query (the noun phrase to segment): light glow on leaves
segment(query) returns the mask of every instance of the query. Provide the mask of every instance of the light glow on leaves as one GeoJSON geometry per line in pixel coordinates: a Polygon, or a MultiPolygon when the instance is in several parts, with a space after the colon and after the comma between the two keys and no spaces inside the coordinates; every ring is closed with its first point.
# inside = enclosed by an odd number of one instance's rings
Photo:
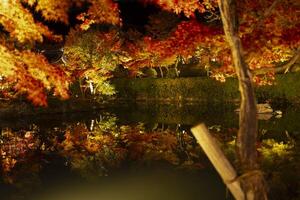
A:
{"type": "MultiPolygon", "coordinates": [[[[218,16],[217,0],[190,1],[180,0],[139,0],[140,3],[155,5],[165,11],[174,13],[178,15],[185,15],[188,19],[173,23],[173,28],[162,19],[156,24],[157,16],[149,20],[151,24],[146,28],[149,32],[132,40],[123,38],[115,33],[97,33],[95,40],[100,42],[91,47],[94,48],[91,59],[88,57],[92,54],[83,47],[83,43],[69,47],[69,55],[70,61],[67,76],[61,67],[51,65],[40,55],[29,51],[33,46],[35,42],[42,42],[44,37],[58,41],[61,37],[54,35],[47,26],[34,19],[34,12],[40,13],[45,20],[58,22],[69,23],[69,9],[86,5],[87,9],[85,13],[81,13],[78,18],[81,22],[81,31],[90,29],[92,24],[106,24],[120,29],[122,24],[120,16],[119,4],[112,0],[69,0],[59,1],[51,0],[47,1],[27,0],[18,1],[14,0],[2,0],[0,6],[0,23],[3,30],[0,34],[0,41],[1,75],[10,87],[15,89],[16,95],[20,93],[26,93],[31,101],[38,105],[46,105],[46,91],[54,88],[54,94],[64,98],[68,97],[67,86],[70,81],[68,76],[77,74],[76,78],[85,76],[89,76],[86,82],[89,85],[94,83],[100,92],[108,91],[112,95],[112,88],[106,87],[107,79],[111,76],[111,72],[118,63],[131,70],[132,74],[136,74],[141,67],[165,67],[177,65],[180,61],[185,62],[194,57],[199,57],[211,76],[223,81],[234,74],[229,46],[225,41],[221,25],[216,22],[199,23],[195,16],[195,12],[204,17],[208,13],[218,16]],[[195,54],[198,48],[206,50],[198,55],[195,54]],[[163,37],[158,36],[161,31],[163,37]]],[[[239,17],[239,35],[242,41],[244,54],[249,68],[254,71],[263,68],[273,68],[291,59],[295,51],[300,45],[300,23],[299,3],[295,0],[278,1],[274,0],[254,0],[252,1],[239,1],[237,5],[239,17]],[[270,9],[277,2],[274,9],[270,9]]],[[[253,80],[260,85],[271,83],[275,73],[270,73],[263,76],[255,76],[253,80]]],[[[79,29],[76,34],[70,33],[66,42],[71,41],[72,37],[82,37],[79,29]]],[[[128,37],[131,33],[125,33],[128,37]]]]}
{"type": "Polygon", "coordinates": [[[14,89],[18,92],[27,94],[28,99],[32,101],[34,105],[47,106],[47,95],[45,89],[51,90],[53,87],[54,91],[54,94],[61,97],[65,99],[69,97],[68,91],[69,81],[67,77],[63,71],[58,67],[49,64],[45,58],[41,55],[28,51],[11,51],[4,47],[5,46],[0,45],[0,58],[1,62],[0,67],[0,72],[5,78],[7,82],[14,84],[14,89]]]}
{"type": "Polygon", "coordinates": [[[43,38],[43,35],[47,37],[56,39],[60,39],[60,37],[55,36],[50,32],[48,28],[40,23],[36,22],[33,18],[32,14],[26,9],[22,5],[20,1],[8,0],[8,4],[0,4],[0,24],[2,24],[5,30],[10,33],[10,37],[15,38],[22,43],[26,42],[37,41],[42,42],[43,38]]]}
{"type": "Polygon", "coordinates": [[[179,14],[183,13],[186,17],[194,17],[195,11],[197,11],[201,13],[203,13],[208,10],[213,10],[217,7],[217,2],[213,0],[206,0],[202,2],[198,0],[188,0],[190,1],[182,0],[143,0],[144,3],[148,3],[158,5],[162,8],[168,11],[175,12],[173,13],[179,14]]]}
{"type": "Polygon", "coordinates": [[[180,56],[184,59],[190,59],[194,54],[196,50],[199,45],[209,45],[214,40],[216,35],[220,34],[221,30],[217,28],[207,26],[194,20],[190,20],[179,23],[176,28],[168,37],[161,39],[154,39],[148,36],[144,37],[143,40],[138,41],[134,43],[127,43],[126,49],[129,54],[130,59],[123,64],[130,69],[135,70],[140,67],[144,67],[146,66],[150,67],[159,66],[169,66],[175,63],[180,56]]]}
{"type": "Polygon", "coordinates": [[[75,78],[82,80],[82,87],[86,89],[91,88],[91,84],[95,90],[96,94],[112,95],[115,93],[113,86],[109,85],[108,79],[111,78],[111,73],[115,68],[119,62],[118,55],[120,46],[118,32],[115,30],[111,30],[107,32],[102,32],[98,30],[91,29],[83,33],[79,30],[71,30],[66,42],[65,49],[65,54],[68,60],[68,67],[71,72],[75,78]],[[79,73],[73,73],[77,71],[79,73]]]}
{"type": "Polygon", "coordinates": [[[72,5],[72,0],[62,0],[64,1],[51,0],[43,1],[39,0],[38,2],[37,0],[36,10],[41,12],[43,16],[46,20],[55,21],[60,21],[66,24],[70,23],[69,22],[68,12],[70,8],[72,5]]]}
{"type": "Polygon", "coordinates": [[[115,25],[121,25],[121,20],[119,14],[120,10],[119,12],[118,4],[113,2],[112,0],[90,0],[88,1],[91,5],[86,13],[83,13],[78,16],[77,19],[82,21],[83,22],[80,26],[82,30],[87,30],[93,24],[99,24],[103,23],[115,25]]]}

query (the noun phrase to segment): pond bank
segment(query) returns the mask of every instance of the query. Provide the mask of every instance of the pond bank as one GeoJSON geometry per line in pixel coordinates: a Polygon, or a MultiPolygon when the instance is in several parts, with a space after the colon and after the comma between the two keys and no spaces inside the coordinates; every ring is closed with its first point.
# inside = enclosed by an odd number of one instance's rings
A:
{"type": "Polygon", "coordinates": [[[0,118],[10,118],[14,117],[34,115],[43,114],[55,114],[59,113],[78,112],[82,112],[89,111],[102,108],[104,106],[92,100],[86,99],[76,99],[74,98],[64,101],[52,98],[48,98],[48,106],[46,107],[36,107],[31,104],[31,103],[24,101],[19,101],[15,100],[11,101],[0,101],[0,118]]]}

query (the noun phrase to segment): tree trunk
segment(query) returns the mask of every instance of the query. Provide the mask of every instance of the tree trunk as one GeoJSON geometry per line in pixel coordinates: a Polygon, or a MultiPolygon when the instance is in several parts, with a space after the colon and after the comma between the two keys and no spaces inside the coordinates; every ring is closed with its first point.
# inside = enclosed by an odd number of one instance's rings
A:
{"type": "Polygon", "coordinates": [[[159,67],[161,78],[163,78],[164,77],[163,72],[161,67],[159,67]]]}
{"type": "Polygon", "coordinates": [[[237,140],[237,147],[238,155],[241,166],[244,179],[242,181],[242,185],[247,197],[246,200],[253,199],[258,200],[267,199],[265,191],[263,176],[259,173],[256,173],[258,168],[256,147],[257,131],[256,104],[252,82],[251,78],[251,74],[248,68],[243,55],[242,54],[242,47],[240,39],[238,35],[238,27],[236,9],[236,4],[235,0],[218,0],[225,35],[231,49],[233,62],[238,79],[239,85],[239,89],[241,96],[241,100],[239,122],[239,128],[237,140]]]}
{"type": "Polygon", "coordinates": [[[177,78],[179,77],[179,72],[177,67],[177,63],[174,68],[175,69],[175,73],[177,78]]]}
{"type": "Polygon", "coordinates": [[[179,77],[178,65],[180,61],[180,57],[178,58],[177,58],[174,66],[176,75],[176,77],[179,77]]]}

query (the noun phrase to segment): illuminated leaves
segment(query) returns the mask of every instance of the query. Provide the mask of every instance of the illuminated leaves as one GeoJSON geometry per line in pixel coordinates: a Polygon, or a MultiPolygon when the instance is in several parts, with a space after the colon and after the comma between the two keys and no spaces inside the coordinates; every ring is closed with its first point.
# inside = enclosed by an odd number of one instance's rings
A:
{"type": "Polygon", "coordinates": [[[253,82],[260,86],[265,85],[273,85],[275,78],[275,74],[274,72],[270,72],[262,75],[255,75],[253,78],[253,82]]]}
{"type": "Polygon", "coordinates": [[[8,76],[13,76],[14,72],[15,64],[14,55],[10,53],[10,51],[4,46],[0,44],[0,61],[1,59],[0,66],[0,74],[8,76]]]}
{"type": "MultiPolygon", "coordinates": [[[[127,32],[119,35],[122,23],[118,6],[118,2],[111,0],[66,0],[62,1],[48,0],[24,0],[20,1],[6,0],[0,4],[0,23],[3,28],[0,37],[0,72],[5,78],[6,84],[15,89],[16,95],[26,93],[29,99],[37,105],[46,105],[46,92],[53,90],[55,95],[68,98],[67,86],[70,81],[64,71],[70,76],[84,80],[84,87],[100,93],[113,94],[113,88],[109,86],[107,79],[111,77],[111,72],[117,65],[121,64],[135,75],[141,67],[167,67],[176,65],[181,62],[185,62],[197,56],[211,76],[221,81],[225,81],[225,78],[234,74],[229,48],[224,39],[221,25],[218,21],[202,23],[195,17],[195,13],[204,18],[209,15],[218,16],[217,1],[213,0],[139,0],[140,3],[156,5],[163,10],[161,15],[150,16],[145,35],[127,32]],[[50,65],[41,55],[26,50],[32,49],[35,42],[43,42],[44,37],[55,40],[62,39],[49,31],[48,27],[34,19],[34,14],[41,14],[46,21],[62,22],[67,25],[69,21],[69,9],[86,5],[86,10],[77,17],[81,21],[80,28],[70,32],[67,38],[65,52],[68,58],[68,67],[63,70],[59,67],[50,65]],[[92,23],[100,27],[104,24],[119,30],[94,30],[95,26],[91,27],[92,23]],[[175,17],[169,13],[174,13],[179,16],[186,15],[185,19],[175,17]],[[196,49],[205,49],[205,53],[196,54],[196,49]]],[[[252,1],[240,1],[237,6],[239,14],[239,33],[242,42],[247,63],[250,69],[254,71],[263,68],[273,68],[293,57],[293,53],[300,45],[300,22],[299,3],[295,0],[280,1],[276,0],[254,0],[252,1]]],[[[264,83],[269,84],[270,76],[256,76],[253,80],[260,84],[264,83]],[[269,81],[264,81],[266,77],[269,81]]]]}
{"type": "Polygon", "coordinates": [[[77,76],[74,78],[84,79],[82,87],[89,89],[92,94],[103,94],[110,95],[114,94],[114,88],[109,84],[108,80],[111,76],[111,73],[115,68],[119,62],[118,54],[120,47],[120,43],[118,33],[116,30],[111,30],[107,32],[102,31],[98,30],[91,29],[83,33],[79,30],[71,30],[66,42],[65,49],[65,54],[68,60],[69,70],[77,76]],[[80,73],[75,74],[74,71],[80,71],[80,73]]]}
{"type": "Polygon", "coordinates": [[[185,16],[189,17],[193,17],[196,11],[203,13],[208,10],[214,10],[217,6],[217,2],[214,0],[206,0],[201,3],[199,0],[188,0],[190,1],[182,0],[143,0],[143,2],[148,3],[150,3],[158,5],[164,9],[168,11],[175,12],[173,13],[179,14],[183,13],[185,16]]]}
{"type": "Polygon", "coordinates": [[[22,43],[27,42],[37,41],[42,42],[43,38],[43,35],[50,38],[56,39],[60,39],[59,37],[52,35],[48,28],[40,23],[36,23],[31,13],[26,9],[22,5],[20,1],[7,0],[7,3],[0,3],[0,24],[2,24],[5,30],[10,33],[10,37],[14,38],[22,43]]]}
{"type": "Polygon", "coordinates": [[[91,5],[86,13],[83,13],[77,17],[80,20],[84,22],[80,26],[82,30],[87,30],[93,24],[99,24],[103,23],[115,25],[121,25],[121,20],[119,16],[119,13],[118,4],[113,2],[112,0],[90,0],[88,1],[91,5]]]}
{"type": "MultiPolygon", "coordinates": [[[[56,66],[50,65],[44,57],[29,50],[23,50],[31,48],[34,42],[42,42],[44,36],[55,40],[61,39],[61,37],[52,34],[49,30],[47,26],[35,21],[32,14],[28,9],[24,7],[21,1],[6,0],[8,1],[0,4],[0,23],[9,34],[10,38],[6,38],[6,33],[1,32],[0,51],[1,64],[0,65],[0,72],[6,83],[12,87],[7,90],[14,90],[17,96],[19,94],[26,94],[28,99],[32,101],[36,105],[47,105],[47,95],[46,91],[53,89],[55,95],[60,96],[63,98],[68,98],[68,79],[64,72],[56,66]]],[[[33,5],[36,1],[26,1],[27,4],[33,5]]],[[[45,1],[39,1],[40,4],[45,3],[45,1]]],[[[0,91],[5,93],[8,91],[0,91]]]]}
{"type": "Polygon", "coordinates": [[[72,0],[65,0],[61,1],[53,0],[46,0],[48,1],[42,0],[38,0],[37,3],[35,10],[36,8],[36,10],[41,12],[43,16],[46,20],[55,21],[60,21],[66,24],[70,23],[69,22],[68,12],[72,4],[72,0]]]}
{"type": "Polygon", "coordinates": [[[178,58],[181,57],[185,59],[190,59],[194,55],[196,50],[199,45],[208,46],[215,37],[217,35],[221,33],[221,30],[217,28],[207,26],[198,22],[194,20],[180,22],[175,29],[170,33],[168,37],[160,39],[154,39],[148,36],[144,37],[143,40],[134,43],[132,42],[127,44],[126,48],[130,55],[131,59],[123,64],[129,68],[134,70],[140,67],[144,67],[146,66],[150,67],[159,66],[168,66],[172,65],[176,63],[178,58]]]}
{"type": "MultiPolygon", "coordinates": [[[[53,39],[61,39],[51,33],[46,26],[34,20],[33,15],[23,4],[26,4],[36,11],[41,13],[45,20],[52,21],[59,21],[68,24],[68,10],[73,6],[82,6],[84,2],[91,3],[88,12],[81,15],[84,16],[83,25],[91,20],[96,23],[120,24],[117,4],[109,0],[102,1],[75,1],[71,0],[61,1],[42,1],[28,0],[18,1],[8,0],[7,2],[0,5],[0,22],[6,31],[10,34],[10,38],[14,38],[25,46],[29,43],[34,43],[35,41],[42,42],[44,36],[53,39]]],[[[62,97],[64,99],[69,97],[68,91],[69,79],[61,67],[50,65],[43,56],[29,51],[19,50],[13,45],[8,50],[6,42],[1,43],[0,50],[2,59],[0,71],[6,82],[12,85],[13,89],[19,94],[26,94],[29,100],[36,105],[47,105],[47,91],[53,90],[53,95],[62,97]]],[[[115,65],[110,62],[116,59],[107,54],[108,48],[112,51],[117,50],[117,45],[113,38],[108,34],[102,34],[102,41],[112,41],[104,46],[104,42],[95,47],[98,54],[91,58],[83,56],[90,55],[87,49],[75,50],[72,51],[77,58],[70,56],[70,63],[74,71],[95,67],[96,70],[90,69],[82,75],[88,78],[87,84],[96,84],[95,89],[101,93],[113,94],[113,88],[105,82],[109,76],[109,72],[115,65]],[[101,66],[101,70],[97,69],[101,66]]]]}
{"type": "Polygon", "coordinates": [[[54,94],[63,98],[68,98],[68,88],[69,82],[67,77],[63,71],[58,67],[49,64],[45,58],[41,55],[28,51],[11,51],[4,47],[5,46],[0,45],[0,59],[1,57],[0,71],[1,75],[5,77],[7,82],[13,83],[15,91],[19,93],[23,93],[27,94],[28,99],[32,101],[36,105],[47,105],[47,97],[46,90],[54,89],[54,94]]]}
{"type": "Polygon", "coordinates": [[[274,63],[282,62],[288,60],[293,56],[293,49],[298,48],[300,44],[299,31],[299,25],[300,15],[297,11],[300,7],[294,0],[282,1],[255,1],[239,2],[240,16],[242,22],[240,25],[240,33],[242,42],[248,58],[250,68],[253,69],[265,67],[274,67],[274,63]]]}
{"type": "Polygon", "coordinates": [[[90,67],[100,68],[107,72],[113,69],[117,63],[117,58],[116,54],[118,53],[119,45],[119,41],[118,32],[115,30],[111,30],[107,32],[92,29],[85,32],[81,32],[80,30],[71,30],[69,35],[68,35],[65,47],[65,53],[68,59],[69,66],[75,66],[79,69],[92,68],[90,67]]]}

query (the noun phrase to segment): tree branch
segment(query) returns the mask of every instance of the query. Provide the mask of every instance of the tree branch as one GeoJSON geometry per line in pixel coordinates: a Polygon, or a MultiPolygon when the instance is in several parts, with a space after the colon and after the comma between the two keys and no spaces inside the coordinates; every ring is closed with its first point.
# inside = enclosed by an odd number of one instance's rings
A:
{"type": "Polygon", "coordinates": [[[281,0],[275,0],[272,4],[263,14],[263,15],[260,16],[257,23],[256,27],[260,27],[262,24],[264,20],[265,19],[272,14],[272,12],[277,5],[281,0]]]}
{"type": "Polygon", "coordinates": [[[277,5],[279,3],[280,3],[281,0],[276,0],[274,1],[273,1],[272,5],[267,9],[265,11],[262,15],[258,16],[258,18],[257,23],[253,23],[250,27],[252,31],[256,28],[261,28],[262,24],[263,26],[263,21],[272,14],[272,12],[277,5]]]}
{"type": "Polygon", "coordinates": [[[256,70],[253,70],[252,73],[254,75],[258,75],[265,74],[269,72],[282,73],[286,73],[290,71],[292,67],[300,57],[300,46],[296,51],[292,58],[286,63],[280,66],[276,67],[261,68],[256,70]]]}

